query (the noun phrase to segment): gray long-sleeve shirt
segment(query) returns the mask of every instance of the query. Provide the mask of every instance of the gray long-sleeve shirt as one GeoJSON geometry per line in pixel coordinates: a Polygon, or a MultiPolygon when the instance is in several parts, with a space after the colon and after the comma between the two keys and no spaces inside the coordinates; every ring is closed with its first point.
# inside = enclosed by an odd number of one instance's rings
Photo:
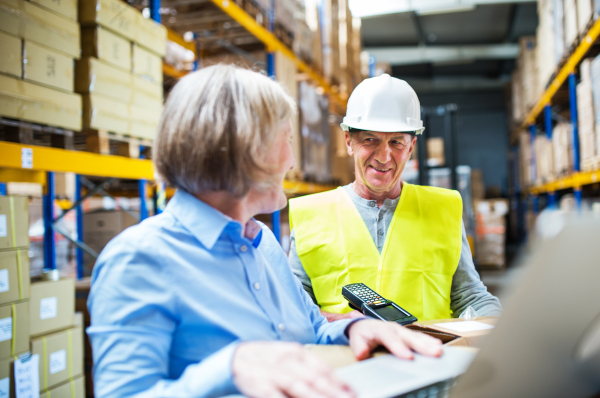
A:
{"type": "MultiPolygon", "coordinates": [[[[462,230],[462,243],[460,259],[452,281],[451,292],[451,309],[455,317],[460,316],[470,305],[474,308],[479,316],[494,316],[502,314],[502,306],[497,298],[488,292],[475,269],[465,230],[463,223],[462,230]]],[[[392,199],[386,199],[380,208],[377,205],[376,201],[364,199],[354,192],[351,184],[343,187],[350,197],[366,225],[373,240],[380,254],[382,250],[390,224],[400,198],[392,199]]],[[[308,293],[316,303],[311,281],[305,270],[297,253],[295,241],[295,231],[291,231],[291,244],[289,254],[289,263],[295,275],[301,282],[308,293]]]]}

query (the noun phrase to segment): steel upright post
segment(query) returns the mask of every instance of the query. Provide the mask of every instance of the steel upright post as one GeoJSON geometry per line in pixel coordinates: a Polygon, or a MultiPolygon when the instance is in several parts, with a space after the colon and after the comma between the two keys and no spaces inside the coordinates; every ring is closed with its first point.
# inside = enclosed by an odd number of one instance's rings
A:
{"type": "Polygon", "coordinates": [[[161,18],[160,11],[161,1],[159,0],[150,0],[150,15],[151,19],[152,19],[158,23],[161,23],[161,18]]]}
{"type": "MultiPolygon", "coordinates": [[[[84,231],[83,222],[83,204],[81,204],[75,208],[76,214],[77,239],[83,242],[84,238],[83,235],[84,231]]],[[[81,280],[84,276],[84,254],[82,248],[76,247],[76,254],[77,278],[81,280]]],[[[81,176],[76,174],[75,179],[75,203],[77,203],[81,200],[82,196],[82,191],[81,176]]]]}
{"type": "MultiPolygon", "coordinates": [[[[551,141],[552,139],[553,128],[552,123],[552,118],[551,105],[547,104],[544,108],[544,127],[547,139],[551,141]]],[[[556,205],[556,193],[553,191],[548,192],[548,201],[547,208],[554,209],[556,205]]]]}
{"type": "Polygon", "coordinates": [[[569,88],[569,97],[571,118],[572,132],[573,154],[573,167],[576,172],[580,171],[580,152],[579,148],[578,125],[577,105],[576,84],[576,77],[574,73],[571,73],[568,78],[569,88]]]}
{"type": "MultiPolygon", "coordinates": [[[[280,211],[276,211],[271,214],[272,231],[276,238],[278,242],[281,242],[280,221],[280,211]]],[[[267,74],[271,79],[275,80],[275,52],[267,52],[267,74]]],[[[271,33],[274,31],[275,9],[275,0],[270,0],[270,7],[268,11],[268,29],[271,33]]]]}
{"type": "Polygon", "coordinates": [[[46,187],[46,192],[43,199],[43,210],[44,232],[44,267],[47,269],[56,269],[55,240],[54,230],[52,226],[54,221],[54,202],[55,198],[54,177],[54,173],[50,172],[47,172],[46,187]]]}
{"type": "Polygon", "coordinates": [[[6,184],[2,182],[0,182],[0,196],[6,196],[7,194],[6,184]]]}
{"type": "MultiPolygon", "coordinates": [[[[140,201],[140,222],[147,218],[148,218],[148,212],[146,200],[147,196],[146,188],[147,190],[147,184],[146,180],[138,180],[138,186],[140,201]]],[[[146,158],[143,152],[145,148],[144,146],[140,146],[140,158],[142,159],[146,158]]]]}

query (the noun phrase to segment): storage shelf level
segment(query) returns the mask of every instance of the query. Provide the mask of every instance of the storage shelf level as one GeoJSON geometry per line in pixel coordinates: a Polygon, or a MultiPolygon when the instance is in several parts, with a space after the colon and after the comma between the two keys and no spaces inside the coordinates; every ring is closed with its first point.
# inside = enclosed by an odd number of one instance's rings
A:
{"type": "Polygon", "coordinates": [[[545,184],[533,186],[529,190],[531,194],[552,193],[561,190],[573,188],[578,189],[582,187],[582,186],[594,184],[600,181],[600,169],[595,171],[583,172],[576,172],[568,176],[563,177],[551,182],[545,184]]]}

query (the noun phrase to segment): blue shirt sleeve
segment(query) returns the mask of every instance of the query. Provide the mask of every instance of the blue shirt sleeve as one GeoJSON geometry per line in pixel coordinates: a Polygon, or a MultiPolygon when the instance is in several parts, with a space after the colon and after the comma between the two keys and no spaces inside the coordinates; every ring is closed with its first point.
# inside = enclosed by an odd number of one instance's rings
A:
{"type": "Polygon", "coordinates": [[[176,284],[165,269],[171,262],[157,255],[157,251],[150,248],[152,239],[137,238],[141,235],[135,226],[110,243],[101,254],[94,268],[92,285],[88,305],[93,324],[87,330],[93,347],[95,395],[103,397],[211,397],[238,393],[233,383],[231,363],[238,341],[231,343],[200,362],[189,366],[177,379],[170,379],[169,358],[173,335],[179,321],[177,297],[174,293],[176,284]]]}

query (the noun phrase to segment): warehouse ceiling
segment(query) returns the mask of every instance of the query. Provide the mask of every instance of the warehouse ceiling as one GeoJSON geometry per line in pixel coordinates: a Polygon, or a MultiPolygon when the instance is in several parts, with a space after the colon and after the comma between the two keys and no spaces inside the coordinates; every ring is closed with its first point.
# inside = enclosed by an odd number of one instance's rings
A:
{"type": "Polygon", "coordinates": [[[364,49],[372,55],[380,65],[389,63],[394,76],[408,81],[418,92],[502,87],[510,78],[518,51],[518,38],[522,36],[534,35],[538,22],[535,2],[518,1],[513,3],[491,4],[479,4],[468,10],[431,14],[420,14],[414,11],[376,16],[362,18],[362,37],[364,49]]]}

